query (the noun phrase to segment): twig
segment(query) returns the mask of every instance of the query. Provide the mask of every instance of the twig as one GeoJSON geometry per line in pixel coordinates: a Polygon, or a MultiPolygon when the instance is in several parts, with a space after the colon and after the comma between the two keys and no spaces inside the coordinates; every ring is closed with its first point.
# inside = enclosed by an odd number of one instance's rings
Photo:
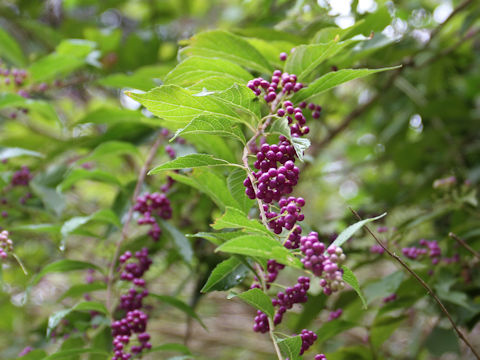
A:
{"type": "MultiPolygon", "coordinates": [[[[128,228],[132,218],[133,214],[133,206],[131,205],[129,208],[122,230],[122,235],[117,242],[115,252],[110,265],[107,281],[107,298],[106,300],[107,308],[111,313],[111,299],[113,282],[114,278],[115,266],[120,253],[120,249],[122,244],[128,237],[128,228]]],[[[143,166],[140,171],[138,179],[133,193],[132,200],[132,205],[138,196],[140,192],[142,186],[144,182],[149,168],[154,158],[161,143],[163,138],[157,135],[158,136],[147,156],[147,158],[143,166]]]]}
{"type": "Polygon", "coordinates": [[[466,249],[471,253],[478,259],[480,259],[480,253],[478,252],[469,245],[462,239],[452,232],[449,232],[448,236],[452,238],[455,240],[466,249]]]}
{"type": "MultiPolygon", "coordinates": [[[[470,349],[477,359],[480,360],[480,355],[466,337],[460,330],[455,323],[453,319],[441,301],[425,281],[418,276],[399,256],[389,250],[376,236],[369,228],[367,225],[365,228],[368,232],[382,248],[387,254],[393,258],[406,270],[413,276],[432,297],[449,320],[455,331],[460,338],[470,349]]],[[[351,212],[359,219],[357,220],[363,220],[360,216],[354,209],[350,208],[351,212]]]]}

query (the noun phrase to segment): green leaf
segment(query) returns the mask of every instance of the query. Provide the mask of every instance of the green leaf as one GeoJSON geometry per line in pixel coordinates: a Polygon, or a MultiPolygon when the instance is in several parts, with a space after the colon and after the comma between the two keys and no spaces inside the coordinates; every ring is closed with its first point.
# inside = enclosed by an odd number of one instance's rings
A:
{"type": "Polygon", "coordinates": [[[287,357],[291,360],[297,360],[301,359],[300,353],[301,351],[302,344],[302,340],[300,336],[293,336],[295,337],[290,337],[283,339],[277,341],[278,344],[282,354],[286,357],[287,357]]]}
{"type": "Polygon", "coordinates": [[[248,213],[256,201],[251,199],[245,194],[245,187],[243,184],[243,182],[247,176],[246,170],[242,169],[234,169],[229,175],[227,179],[227,185],[230,192],[233,198],[237,201],[239,205],[239,209],[243,211],[244,213],[248,213]]]}
{"type": "Polygon", "coordinates": [[[293,96],[292,101],[296,103],[303,101],[311,101],[315,99],[317,95],[341,84],[352,80],[357,79],[376,73],[396,69],[401,66],[394,66],[396,67],[391,67],[376,69],[344,69],[337,71],[328,73],[313,82],[307,87],[299,91],[293,96]]]}
{"type": "Polygon", "coordinates": [[[139,111],[116,108],[101,107],[92,111],[88,113],[80,119],[77,123],[82,124],[86,123],[101,124],[111,124],[119,122],[141,123],[145,117],[139,111]]]}
{"type": "Polygon", "coordinates": [[[8,159],[16,157],[25,156],[30,156],[42,158],[44,157],[44,155],[38,152],[21,148],[15,147],[7,148],[4,147],[0,148],[0,160],[8,159]]]}
{"type": "Polygon", "coordinates": [[[156,174],[166,170],[175,170],[182,169],[203,167],[218,166],[239,166],[235,164],[232,164],[225,160],[216,158],[208,154],[191,154],[180,157],[156,167],[149,171],[148,175],[156,174]]]}
{"type": "Polygon", "coordinates": [[[326,323],[322,324],[321,328],[316,331],[317,336],[317,343],[321,343],[345,331],[358,326],[357,324],[339,319],[334,319],[336,320],[326,322],[326,323]]]}
{"type": "MultiPolygon", "coordinates": [[[[246,83],[251,79],[252,75],[248,72],[238,65],[227,60],[218,58],[210,58],[197,56],[193,56],[186,59],[176,66],[172,71],[168,73],[164,80],[164,84],[175,84],[184,87],[189,87],[208,78],[217,77],[227,80],[230,84],[228,87],[232,85],[236,82],[241,83],[246,83]]],[[[219,90],[223,88],[217,88],[207,87],[208,90],[219,90]]]]}
{"type": "Polygon", "coordinates": [[[356,292],[360,298],[363,304],[364,309],[367,309],[367,303],[365,298],[360,288],[360,286],[356,277],[352,271],[347,267],[346,266],[342,266],[343,272],[343,277],[342,275],[343,280],[353,288],[356,292]]]}
{"type": "Polygon", "coordinates": [[[340,234],[335,240],[332,244],[333,245],[340,247],[353,236],[354,233],[370,222],[372,222],[386,216],[387,213],[383,213],[383,214],[376,217],[362,220],[348,227],[343,231],[340,234]]]}
{"type": "Polygon", "coordinates": [[[152,89],[146,93],[142,94],[127,92],[130,97],[143,105],[152,113],[165,121],[173,129],[177,129],[188,124],[192,120],[199,115],[214,116],[218,116],[230,119],[230,120],[243,122],[245,121],[239,113],[230,104],[215,96],[202,96],[191,91],[182,88],[176,85],[166,85],[152,89]]]}
{"type": "Polygon", "coordinates": [[[273,318],[274,314],[274,308],[271,301],[270,297],[265,294],[264,292],[257,288],[254,288],[242,293],[229,295],[229,299],[236,297],[238,297],[250,305],[261,311],[271,318],[273,318]]]}
{"type": "Polygon", "coordinates": [[[72,307],[72,308],[59,311],[51,315],[48,320],[47,327],[47,337],[49,337],[51,333],[61,321],[63,319],[69,314],[74,311],[94,311],[99,312],[103,314],[107,314],[108,312],[104,304],[99,302],[85,301],[86,302],[81,302],[72,307]]]}
{"type": "Polygon", "coordinates": [[[375,33],[381,31],[390,24],[391,20],[391,16],[388,7],[383,5],[378,8],[375,12],[369,14],[363,19],[359,21],[352,26],[342,31],[343,33],[341,37],[342,39],[346,39],[361,34],[368,36],[373,32],[375,33]]]}
{"type": "Polygon", "coordinates": [[[272,125],[269,129],[269,133],[276,133],[285,136],[290,142],[293,146],[295,150],[296,154],[300,161],[304,162],[304,153],[310,146],[310,142],[307,138],[293,137],[291,135],[290,128],[288,124],[288,120],[284,117],[282,118],[278,118],[272,125]]]}
{"type": "Polygon", "coordinates": [[[219,246],[215,251],[219,251],[267,259],[273,259],[282,264],[301,269],[303,268],[302,264],[299,259],[294,256],[275,239],[262,235],[243,235],[245,236],[236,237],[219,246]]]}
{"type": "Polygon", "coordinates": [[[64,223],[61,229],[61,234],[63,238],[62,242],[62,246],[65,246],[66,239],[68,235],[75,232],[78,228],[92,221],[97,221],[107,223],[115,226],[121,229],[121,223],[116,214],[112,210],[108,209],[102,209],[88,216],[74,217],[70,219],[64,223]]]}
{"type": "Polygon", "coordinates": [[[232,107],[242,118],[248,118],[246,124],[252,123],[257,124],[261,116],[261,112],[260,103],[254,93],[245,85],[234,84],[234,85],[223,91],[215,93],[214,96],[219,98],[226,103],[232,107]]]}
{"type": "Polygon", "coordinates": [[[163,229],[167,231],[170,235],[177,250],[186,263],[191,264],[193,257],[193,250],[190,241],[186,238],[184,234],[178,230],[175,226],[171,225],[170,222],[166,221],[160,220],[163,229]]]}
{"type": "Polygon", "coordinates": [[[57,46],[56,51],[42,58],[31,65],[29,71],[33,80],[37,82],[42,81],[48,81],[60,76],[65,76],[76,70],[86,64],[87,55],[94,49],[95,43],[89,41],[74,39],[64,40],[57,46]]]}
{"type": "Polygon", "coordinates": [[[38,181],[36,176],[30,183],[31,188],[34,193],[40,198],[47,209],[53,212],[58,216],[60,216],[65,208],[66,204],[65,205],[65,200],[62,194],[59,193],[54,189],[43,185],[38,181]]]}
{"type": "Polygon", "coordinates": [[[265,73],[269,73],[273,70],[266,59],[251,45],[243,38],[222,30],[214,30],[212,31],[204,32],[196,35],[189,40],[189,46],[181,50],[181,55],[194,56],[201,56],[205,57],[225,59],[245,67],[265,73]]]}
{"type": "Polygon", "coordinates": [[[244,235],[244,232],[238,231],[229,231],[225,232],[200,232],[193,234],[187,235],[187,237],[190,237],[203,238],[218,246],[227,241],[235,237],[241,236],[244,235]]]}
{"type": "Polygon", "coordinates": [[[31,351],[25,355],[21,357],[16,358],[18,359],[25,360],[40,360],[44,359],[47,355],[47,354],[44,350],[40,349],[36,349],[31,351]]]}
{"type": "Polygon", "coordinates": [[[5,58],[16,65],[23,66],[27,63],[26,62],[25,57],[19,45],[15,39],[6,31],[0,26],[0,58],[5,58]]]}
{"type": "Polygon", "coordinates": [[[268,236],[272,237],[272,233],[262,224],[257,220],[252,219],[248,219],[246,214],[240,210],[230,207],[226,207],[225,213],[221,217],[216,219],[213,225],[211,225],[213,229],[218,230],[229,228],[241,228],[252,232],[261,233],[268,236]]]}
{"type": "Polygon", "coordinates": [[[175,297],[164,295],[153,294],[149,294],[149,296],[153,297],[158,300],[162,302],[170,305],[180,310],[189,316],[193,318],[198,321],[199,324],[205,329],[207,329],[205,325],[201,319],[196,313],[192,307],[186,304],[186,303],[175,297]]]}
{"type": "Polygon", "coordinates": [[[441,327],[437,326],[430,332],[425,342],[425,346],[433,356],[437,357],[441,357],[445,353],[453,353],[458,355],[460,354],[460,350],[458,338],[455,333],[452,329],[445,329],[441,327]]]}
{"type": "Polygon", "coordinates": [[[79,284],[71,286],[67,291],[63,293],[61,297],[57,300],[60,301],[68,297],[72,297],[73,298],[81,296],[85,295],[84,294],[100,290],[105,290],[107,285],[103,282],[93,282],[95,283],[83,284],[79,284]]]}
{"type": "Polygon", "coordinates": [[[294,51],[288,57],[285,64],[285,71],[289,73],[296,74],[299,80],[304,81],[321,63],[335,55],[347,46],[359,41],[357,40],[351,40],[340,42],[334,40],[327,43],[296,46],[294,51]]]}
{"type": "Polygon", "coordinates": [[[227,118],[216,116],[199,115],[192,120],[185,128],[178,129],[171,141],[181,135],[185,135],[192,134],[196,135],[206,134],[222,136],[236,139],[245,144],[246,141],[243,132],[238,123],[227,118]]]}
{"type": "Polygon", "coordinates": [[[109,156],[130,155],[140,155],[140,153],[136,146],[128,142],[118,141],[109,141],[102,143],[94,149],[92,153],[86,157],[80,160],[79,163],[83,163],[94,160],[109,156]]]}
{"type": "Polygon", "coordinates": [[[22,231],[38,233],[43,233],[41,232],[50,233],[60,233],[61,226],[60,225],[52,224],[32,224],[30,225],[21,225],[10,228],[11,231],[22,231]]]}
{"type": "Polygon", "coordinates": [[[104,356],[106,360],[108,358],[110,354],[102,350],[98,349],[70,349],[68,350],[59,351],[51,355],[46,357],[41,360],[53,360],[68,359],[72,359],[74,356],[84,354],[92,354],[104,356]]]}
{"type": "Polygon", "coordinates": [[[371,341],[372,345],[376,348],[379,348],[397,329],[401,324],[407,317],[405,316],[397,316],[395,317],[385,317],[380,319],[376,319],[370,331],[371,341]]]}
{"type": "Polygon", "coordinates": [[[120,186],[122,185],[118,179],[113,175],[111,173],[99,170],[75,169],[68,173],[68,174],[62,182],[57,186],[57,190],[61,191],[65,191],[71,187],[77,182],[81,180],[93,180],[101,182],[115,185],[120,186]]]}
{"type": "Polygon", "coordinates": [[[241,283],[247,275],[249,271],[248,267],[243,264],[239,259],[235,257],[231,257],[217,265],[212,272],[209,277],[206,283],[201,290],[202,293],[213,291],[225,291],[241,283]]]}
{"type": "Polygon", "coordinates": [[[101,272],[101,268],[91,263],[87,262],[65,259],[49,264],[42,269],[32,280],[32,285],[35,285],[41,278],[47,274],[52,273],[58,273],[58,272],[62,273],[77,270],[93,269],[98,270],[101,272]]]}
{"type": "Polygon", "coordinates": [[[364,287],[364,292],[368,305],[374,300],[378,298],[383,298],[388,296],[396,292],[402,282],[404,278],[404,274],[402,271],[398,271],[386,276],[375,282],[371,283],[364,287]]]}

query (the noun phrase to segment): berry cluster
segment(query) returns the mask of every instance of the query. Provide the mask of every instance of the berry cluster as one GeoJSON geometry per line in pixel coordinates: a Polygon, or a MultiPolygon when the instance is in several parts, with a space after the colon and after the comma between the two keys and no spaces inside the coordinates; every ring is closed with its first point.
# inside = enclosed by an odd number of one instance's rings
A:
{"type": "Polygon", "coordinates": [[[402,249],[403,255],[410,259],[416,259],[424,255],[428,254],[431,260],[432,264],[436,265],[439,263],[441,255],[441,250],[436,240],[429,241],[422,238],[419,242],[420,246],[423,246],[423,248],[415,247],[406,247],[402,249]]]}
{"type": "Polygon", "coordinates": [[[339,265],[340,265],[344,262],[346,257],[341,248],[331,244],[326,250],[324,243],[319,241],[317,232],[312,232],[308,235],[301,238],[301,244],[300,249],[305,256],[301,260],[305,268],[310,270],[317,276],[321,278],[320,284],[323,288],[325,294],[328,295],[343,288],[345,284],[342,279],[343,273],[339,265]]]}
{"type": "Polygon", "coordinates": [[[338,309],[329,313],[328,320],[329,321],[330,321],[334,320],[338,318],[342,315],[343,311],[341,308],[339,309],[338,309]]]}
{"type": "Polygon", "coordinates": [[[9,232],[6,230],[4,230],[0,232],[0,258],[2,259],[6,259],[8,255],[8,253],[13,251],[13,243],[11,239],[9,237],[9,232]]]}
{"type": "Polygon", "coordinates": [[[314,360],[327,360],[326,356],[323,354],[317,354],[316,356],[315,354],[314,360]]]}
{"type": "Polygon", "coordinates": [[[254,92],[256,96],[260,96],[263,92],[263,98],[267,103],[271,103],[279,98],[300,90],[304,87],[303,83],[297,82],[297,76],[293,74],[283,73],[279,70],[275,70],[271,78],[270,82],[260,77],[252,80],[247,83],[247,86],[254,92]]]}
{"type": "Polygon", "coordinates": [[[26,166],[22,166],[21,170],[16,171],[13,175],[11,181],[11,185],[14,186],[28,186],[30,181],[32,178],[32,176],[28,167],[26,166]]]}
{"type": "Polygon", "coordinates": [[[148,250],[144,248],[134,254],[136,261],[130,261],[132,258],[132,253],[128,251],[121,255],[119,259],[121,271],[120,278],[123,280],[132,282],[134,287],[130,288],[127,294],[121,295],[119,308],[127,312],[123,318],[112,323],[112,330],[114,353],[112,360],[129,360],[133,354],[141,353],[145,349],[151,349],[150,336],[146,331],[148,317],[141,309],[143,305],[143,298],[148,295],[148,290],[144,289],[145,285],[145,281],[142,277],[149,268],[152,262],[148,255],[148,250]],[[133,334],[138,334],[137,339],[140,345],[132,345],[129,353],[125,346],[129,344],[133,334]],[[140,286],[140,289],[135,288],[140,286]]]}
{"type": "Polygon", "coordinates": [[[301,355],[310,348],[317,339],[317,334],[312,331],[308,331],[310,330],[303,329],[300,334],[302,341],[302,345],[300,355],[301,355]]]}
{"type": "Polygon", "coordinates": [[[278,307],[274,317],[274,324],[277,325],[281,323],[283,316],[287,310],[292,308],[294,304],[305,303],[308,301],[307,292],[310,287],[310,278],[302,276],[298,278],[297,283],[293,287],[289,287],[283,292],[278,292],[276,299],[272,299],[272,304],[276,307],[278,307]]]}
{"type": "Polygon", "coordinates": [[[280,234],[283,228],[289,231],[295,228],[296,222],[304,220],[304,216],[301,212],[301,207],[305,206],[305,200],[302,198],[289,197],[288,199],[282,198],[279,202],[280,210],[278,213],[273,211],[268,211],[269,209],[268,205],[264,204],[263,206],[266,213],[266,216],[269,221],[268,225],[271,230],[276,234],[280,234]]]}
{"type": "Polygon", "coordinates": [[[155,218],[157,216],[166,219],[170,219],[172,215],[172,210],[170,201],[165,194],[157,193],[147,193],[137,198],[137,202],[134,206],[134,210],[141,213],[143,216],[138,220],[138,224],[142,225],[147,224],[151,225],[151,228],[148,233],[154,241],[158,241],[162,232],[162,231],[155,218]]]}

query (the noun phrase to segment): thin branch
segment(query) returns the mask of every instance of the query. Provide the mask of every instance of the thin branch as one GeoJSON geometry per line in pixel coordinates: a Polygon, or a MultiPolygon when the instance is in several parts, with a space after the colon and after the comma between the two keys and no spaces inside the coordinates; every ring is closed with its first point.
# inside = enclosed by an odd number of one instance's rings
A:
{"type": "Polygon", "coordinates": [[[478,259],[480,260],[480,253],[478,252],[470,246],[462,239],[452,232],[451,231],[448,235],[455,240],[472,254],[478,259]]]}
{"type": "MultiPolygon", "coordinates": [[[[386,253],[394,259],[406,270],[413,276],[432,297],[438,305],[442,311],[448,319],[453,327],[455,331],[462,341],[467,345],[478,360],[480,360],[480,355],[466,337],[457,326],[450,314],[446,308],[438,297],[433,291],[428,284],[413,271],[399,256],[389,250],[376,236],[369,228],[367,225],[365,228],[368,232],[382,248],[386,253]]],[[[358,220],[363,220],[360,216],[354,209],[350,208],[351,212],[356,216],[358,220]]]]}
{"type": "Polygon", "coordinates": [[[112,289],[114,278],[115,268],[120,252],[121,245],[128,239],[128,228],[133,216],[133,204],[138,196],[147,174],[149,168],[154,158],[163,139],[162,137],[157,135],[157,138],[149,152],[146,160],[140,171],[136,185],[132,197],[132,204],[129,208],[122,230],[122,235],[117,242],[115,252],[110,265],[107,281],[107,297],[106,301],[107,307],[111,314],[112,308],[111,310],[112,302],[111,304],[112,289]]]}

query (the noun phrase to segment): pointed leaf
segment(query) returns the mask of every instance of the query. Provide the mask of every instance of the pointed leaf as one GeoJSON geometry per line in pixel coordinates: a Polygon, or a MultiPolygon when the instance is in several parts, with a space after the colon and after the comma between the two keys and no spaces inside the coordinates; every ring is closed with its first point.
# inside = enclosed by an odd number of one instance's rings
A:
{"type": "Polygon", "coordinates": [[[235,257],[231,257],[217,265],[210,275],[206,283],[200,291],[204,293],[212,291],[225,291],[241,283],[247,275],[249,271],[248,267],[243,264],[239,259],[235,257]]]}
{"type": "Polygon", "coordinates": [[[270,297],[265,294],[264,292],[257,288],[254,288],[242,293],[230,295],[228,298],[230,299],[236,297],[238,297],[250,305],[263,312],[272,319],[274,315],[274,308],[271,301],[270,297]]]}
{"type": "Polygon", "coordinates": [[[161,220],[161,224],[162,228],[168,232],[172,238],[173,242],[179,253],[184,260],[188,264],[192,262],[193,254],[193,250],[190,241],[186,238],[184,234],[178,230],[175,226],[171,225],[170,222],[161,220]]]}
{"type": "Polygon", "coordinates": [[[272,232],[267,229],[257,220],[252,219],[248,219],[247,215],[241,211],[237,209],[231,207],[227,207],[225,213],[221,217],[216,219],[213,225],[211,225],[213,229],[218,230],[229,228],[242,228],[246,230],[259,233],[263,233],[265,235],[272,236],[272,232]]]}
{"type": "Polygon", "coordinates": [[[242,169],[234,169],[229,175],[227,179],[227,185],[230,192],[233,198],[238,202],[240,210],[247,214],[256,201],[251,199],[245,194],[245,187],[243,183],[247,176],[246,171],[242,169]]]}
{"type": "Polygon", "coordinates": [[[349,81],[367,76],[376,73],[396,69],[401,66],[394,66],[396,67],[391,67],[376,69],[343,69],[335,72],[331,72],[324,75],[310,84],[305,88],[296,93],[291,100],[295,103],[303,101],[310,101],[323,92],[349,81]]]}
{"type": "Polygon", "coordinates": [[[50,273],[54,273],[61,272],[61,273],[66,272],[77,270],[93,269],[101,271],[102,270],[98,266],[88,262],[79,261],[66,259],[65,259],[52,263],[51,263],[44,267],[32,280],[32,285],[36,284],[43,276],[50,273]]]}
{"type": "Polygon", "coordinates": [[[370,222],[372,222],[386,216],[387,213],[383,213],[383,214],[376,217],[362,220],[348,227],[343,231],[340,234],[335,240],[332,244],[333,245],[340,247],[349,239],[353,236],[354,233],[360,229],[365,225],[370,222]]]}
{"type": "Polygon", "coordinates": [[[172,170],[193,168],[215,166],[238,166],[238,165],[229,163],[227,160],[219,159],[207,154],[190,154],[180,157],[156,167],[149,171],[148,175],[156,174],[166,170],[172,170]]]}
{"type": "Polygon", "coordinates": [[[347,267],[346,266],[342,266],[343,272],[343,277],[342,275],[343,280],[353,288],[356,292],[360,298],[363,304],[363,308],[367,310],[367,303],[365,298],[360,288],[360,286],[356,277],[352,271],[347,267]]]}
{"type": "Polygon", "coordinates": [[[283,355],[287,357],[291,360],[297,360],[301,359],[300,354],[302,346],[302,340],[300,336],[293,336],[295,337],[291,337],[279,340],[277,342],[283,355]]]}

